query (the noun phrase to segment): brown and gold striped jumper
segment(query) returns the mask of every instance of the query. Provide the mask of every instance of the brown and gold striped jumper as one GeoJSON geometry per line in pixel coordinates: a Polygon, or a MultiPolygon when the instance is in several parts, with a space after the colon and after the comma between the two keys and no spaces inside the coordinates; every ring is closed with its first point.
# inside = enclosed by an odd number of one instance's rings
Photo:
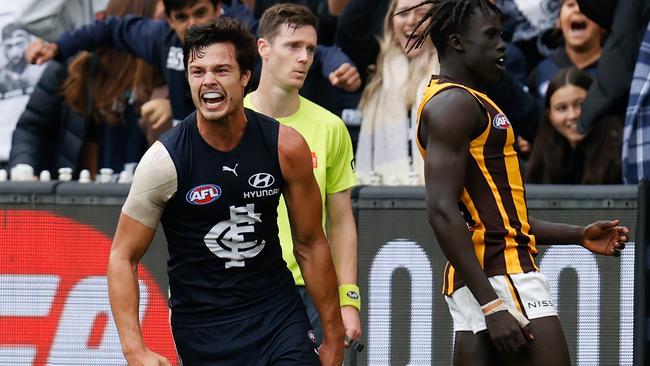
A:
{"type": "MultiPolygon", "coordinates": [[[[484,131],[470,142],[469,150],[470,154],[465,175],[464,189],[459,204],[471,233],[475,254],[487,276],[522,273],[539,270],[533,257],[537,254],[534,235],[530,233],[523,181],[516,152],[514,148],[515,136],[508,119],[498,106],[483,93],[446,79],[438,79],[435,75],[426,89],[418,111],[418,121],[425,104],[438,93],[451,88],[461,88],[473,95],[486,114],[488,122],[484,131]]],[[[445,267],[443,285],[443,293],[449,295],[464,285],[449,261],[445,267]]],[[[426,156],[426,141],[421,141],[418,134],[417,142],[422,156],[426,156]]],[[[418,122],[418,132],[421,126],[418,122]]]]}

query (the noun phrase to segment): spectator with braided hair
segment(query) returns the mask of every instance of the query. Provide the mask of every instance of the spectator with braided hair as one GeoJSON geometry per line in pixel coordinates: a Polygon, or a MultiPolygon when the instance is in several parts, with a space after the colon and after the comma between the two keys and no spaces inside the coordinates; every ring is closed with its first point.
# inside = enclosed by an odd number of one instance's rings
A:
{"type": "Polygon", "coordinates": [[[424,0],[422,4],[433,4],[419,24],[428,24],[410,46],[417,47],[431,37],[440,59],[441,75],[433,77],[425,92],[419,111],[417,138],[425,163],[425,178],[428,218],[439,244],[449,261],[445,269],[443,289],[454,324],[455,336],[454,365],[567,365],[571,363],[567,345],[554,305],[547,280],[539,271],[534,258],[537,253],[536,243],[551,244],[579,243],[596,254],[619,255],[628,239],[628,228],[619,225],[618,220],[596,222],[585,227],[547,222],[528,217],[521,171],[514,146],[515,134],[507,116],[481,89],[481,85],[493,84],[504,71],[505,44],[501,37],[501,13],[489,0],[424,0]]]}

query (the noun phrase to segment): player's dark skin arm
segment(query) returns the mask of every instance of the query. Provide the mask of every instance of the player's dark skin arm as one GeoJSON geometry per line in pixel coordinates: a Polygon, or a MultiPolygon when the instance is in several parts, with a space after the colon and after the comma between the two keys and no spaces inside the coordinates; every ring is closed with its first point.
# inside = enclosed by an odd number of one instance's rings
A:
{"type": "Polygon", "coordinates": [[[289,218],[294,245],[294,254],[304,278],[308,292],[318,311],[322,326],[324,339],[319,349],[321,365],[341,365],[343,360],[344,330],[339,303],[337,279],[328,242],[322,228],[322,216],[320,192],[313,174],[310,150],[301,135],[290,127],[280,126],[279,141],[279,159],[285,186],[283,190],[289,218]]]}
{"type": "MultiPolygon", "coordinates": [[[[425,107],[421,116],[423,125],[419,132],[421,140],[426,140],[425,176],[428,219],[442,250],[480,304],[483,305],[498,298],[474,253],[474,249],[470,234],[458,207],[458,202],[463,192],[466,169],[469,159],[469,146],[471,139],[479,135],[487,125],[485,114],[472,95],[462,89],[450,89],[432,98],[425,107]]],[[[527,330],[522,330],[514,318],[506,311],[500,311],[486,317],[486,325],[491,338],[499,351],[516,351],[527,345],[526,337],[531,338],[527,330]]]]}
{"type": "Polygon", "coordinates": [[[627,227],[619,226],[619,220],[603,221],[597,221],[585,227],[544,221],[539,219],[529,218],[532,233],[539,244],[580,244],[591,251],[597,254],[619,256],[621,250],[625,249],[625,244],[629,239],[628,235],[629,231],[627,227]]]}

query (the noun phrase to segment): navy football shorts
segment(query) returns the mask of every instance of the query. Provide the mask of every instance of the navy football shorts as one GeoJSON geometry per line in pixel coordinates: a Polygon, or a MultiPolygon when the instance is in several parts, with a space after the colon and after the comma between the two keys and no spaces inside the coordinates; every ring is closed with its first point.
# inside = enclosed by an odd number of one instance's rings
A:
{"type": "Polygon", "coordinates": [[[316,350],[316,345],[310,323],[300,298],[296,298],[295,302],[272,309],[267,312],[229,323],[213,326],[197,328],[179,328],[173,329],[174,338],[177,350],[183,366],[213,365],[226,366],[265,366],[269,365],[288,366],[306,366],[310,365],[319,366],[320,362],[316,350]]]}

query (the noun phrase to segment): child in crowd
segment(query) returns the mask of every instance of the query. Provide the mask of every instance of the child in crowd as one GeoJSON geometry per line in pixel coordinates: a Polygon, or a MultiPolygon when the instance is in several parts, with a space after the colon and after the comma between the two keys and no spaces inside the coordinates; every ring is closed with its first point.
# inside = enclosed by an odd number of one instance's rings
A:
{"type": "Polygon", "coordinates": [[[593,80],[588,73],[574,67],[563,69],[550,81],[545,99],[545,109],[526,169],[525,179],[527,183],[554,184],[621,184],[621,160],[622,122],[614,117],[603,118],[589,133],[583,134],[578,132],[577,124],[581,111],[581,105],[593,80]]]}

